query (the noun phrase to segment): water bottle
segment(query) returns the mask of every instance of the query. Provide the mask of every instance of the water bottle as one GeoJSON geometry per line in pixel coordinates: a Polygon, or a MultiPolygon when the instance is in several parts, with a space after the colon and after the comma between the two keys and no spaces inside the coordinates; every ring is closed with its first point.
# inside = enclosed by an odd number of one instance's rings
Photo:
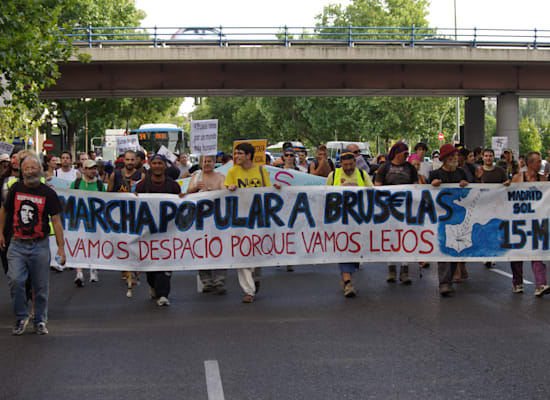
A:
{"type": "Polygon", "coordinates": [[[63,266],[61,263],[62,261],[62,257],[58,254],[56,254],[55,257],[55,259],[58,265],[57,269],[60,271],[62,271],[64,267],[63,266]]]}

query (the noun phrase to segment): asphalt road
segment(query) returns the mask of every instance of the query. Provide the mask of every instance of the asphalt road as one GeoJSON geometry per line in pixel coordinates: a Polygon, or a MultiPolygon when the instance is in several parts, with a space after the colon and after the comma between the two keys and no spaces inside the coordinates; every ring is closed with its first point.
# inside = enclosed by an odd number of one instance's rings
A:
{"type": "MultiPolygon", "coordinates": [[[[0,399],[209,399],[207,377],[210,383],[210,399],[550,399],[550,296],[539,298],[533,297],[534,285],[527,285],[524,295],[512,294],[511,279],[488,270],[481,264],[467,264],[471,278],[460,285],[454,298],[439,298],[435,265],[424,271],[424,278],[420,280],[416,265],[412,269],[413,286],[385,283],[386,267],[381,264],[365,264],[353,277],[359,296],[351,300],[343,297],[336,265],[296,267],[296,273],[273,267],[265,269],[260,293],[255,304],[242,304],[235,271],[229,272],[227,296],[197,293],[194,272],[176,273],[172,279],[172,307],[159,309],[149,298],[145,278],[135,290],[133,298],[127,298],[118,272],[100,272],[100,282],[78,289],[71,283],[75,272],[52,273],[51,279],[48,336],[36,336],[30,328],[21,338],[10,335],[14,319],[5,276],[0,276],[0,376],[0,399]],[[219,378],[212,367],[219,367],[219,378]]],[[[530,265],[525,265],[525,279],[533,281],[530,265]]],[[[509,264],[501,263],[495,267],[508,273],[509,264]]]]}

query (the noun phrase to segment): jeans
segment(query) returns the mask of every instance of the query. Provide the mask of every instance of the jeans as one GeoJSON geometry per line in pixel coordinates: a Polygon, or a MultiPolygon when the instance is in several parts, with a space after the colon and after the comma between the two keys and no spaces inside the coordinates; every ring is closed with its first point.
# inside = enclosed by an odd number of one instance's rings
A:
{"type": "MultiPolygon", "coordinates": [[[[544,263],[540,261],[532,261],[531,263],[533,272],[535,279],[536,287],[545,286],[547,282],[546,275],[546,267],[544,263]]],[[[523,284],[523,261],[516,261],[511,263],[511,267],[513,276],[513,285],[515,286],[523,284]]]]}
{"type": "Polygon", "coordinates": [[[359,267],[359,263],[339,263],[340,272],[343,273],[349,273],[351,274],[356,271],[359,267]]]}
{"type": "Polygon", "coordinates": [[[439,284],[440,286],[444,285],[448,285],[452,286],[452,280],[456,270],[457,266],[457,262],[438,262],[438,270],[439,284]]]}
{"type": "Polygon", "coordinates": [[[171,286],[170,280],[172,273],[169,271],[155,271],[146,273],[147,281],[151,288],[155,289],[155,294],[157,298],[164,297],[168,297],[170,292],[171,286]]]}
{"type": "Polygon", "coordinates": [[[12,239],[7,253],[8,265],[8,270],[7,277],[16,316],[18,321],[28,318],[31,307],[31,299],[26,296],[25,283],[28,277],[30,279],[34,293],[34,324],[41,322],[47,323],[50,264],[50,251],[48,238],[45,239],[37,242],[23,242],[12,239]]]}
{"type": "Polygon", "coordinates": [[[224,286],[227,275],[227,269],[216,269],[212,270],[199,270],[199,275],[202,283],[204,287],[224,286]]]}

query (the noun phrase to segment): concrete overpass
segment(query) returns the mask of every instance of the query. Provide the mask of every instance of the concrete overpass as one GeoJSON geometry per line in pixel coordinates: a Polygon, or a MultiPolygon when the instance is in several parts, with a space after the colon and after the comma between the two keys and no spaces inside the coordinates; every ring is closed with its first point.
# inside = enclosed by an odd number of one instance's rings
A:
{"type": "Polygon", "coordinates": [[[164,48],[129,47],[125,48],[92,48],[79,51],[90,55],[90,63],[82,63],[75,57],[60,67],[62,76],[55,86],[49,88],[42,93],[42,98],[198,96],[202,97],[223,96],[467,96],[465,134],[467,143],[471,146],[483,145],[484,107],[482,96],[498,97],[497,132],[498,136],[508,136],[510,147],[519,149],[518,126],[518,97],[550,97],[550,51],[542,49],[523,49],[454,47],[412,47],[390,46],[333,47],[315,46],[272,47],[264,46],[239,47],[191,46],[173,46],[164,48]]]}

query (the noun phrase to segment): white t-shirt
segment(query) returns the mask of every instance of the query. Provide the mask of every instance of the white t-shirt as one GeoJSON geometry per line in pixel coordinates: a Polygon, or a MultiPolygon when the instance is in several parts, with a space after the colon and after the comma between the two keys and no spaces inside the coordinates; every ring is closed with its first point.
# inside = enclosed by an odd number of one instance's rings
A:
{"type": "Polygon", "coordinates": [[[55,171],[55,174],[58,178],[72,182],[76,180],[77,177],[76,172],[77,170],[73,168],[66,172],[64,171],[60,168],[55,171]]]}

